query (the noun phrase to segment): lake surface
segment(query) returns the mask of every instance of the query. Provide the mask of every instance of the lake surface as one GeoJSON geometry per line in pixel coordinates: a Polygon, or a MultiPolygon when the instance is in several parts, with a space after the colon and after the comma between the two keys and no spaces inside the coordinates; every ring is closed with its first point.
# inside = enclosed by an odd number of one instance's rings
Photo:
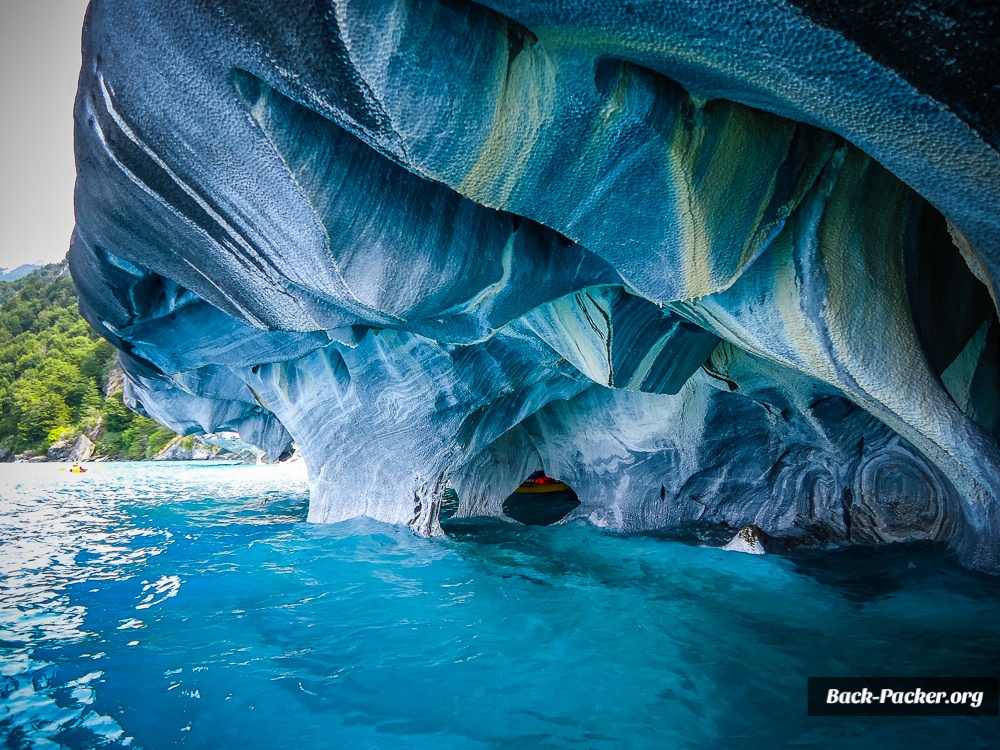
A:
{"type": "Polygon", "coordinates": [[[925,546],[757,557],[656,537],[623,537],[588,526],[524,527],[495,522],[453,523],[448,540],[421,540],[405,530],[364,521],[327,526],[306,524],[307,492],[302,465],[257,467],[192,463],[103,465],[80,477],[50,464],[0,466],[0,736],[8,748],[334,748],[448,748],[997,747],[1000,720],[993,718],[807,718],[806,678],[811,675],[995,675],[1000,673],[1000,580],[959,569],[947,551],[925,546]]]}

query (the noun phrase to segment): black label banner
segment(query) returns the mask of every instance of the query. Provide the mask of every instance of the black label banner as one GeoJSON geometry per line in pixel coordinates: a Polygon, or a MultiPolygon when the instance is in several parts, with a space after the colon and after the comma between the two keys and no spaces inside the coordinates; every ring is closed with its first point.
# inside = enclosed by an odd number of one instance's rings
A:
{"type": "Polygon", "coordinates": [[[1000,716],[1000,677],[809,677],[808,682],[808,716],[1000,716]]]}

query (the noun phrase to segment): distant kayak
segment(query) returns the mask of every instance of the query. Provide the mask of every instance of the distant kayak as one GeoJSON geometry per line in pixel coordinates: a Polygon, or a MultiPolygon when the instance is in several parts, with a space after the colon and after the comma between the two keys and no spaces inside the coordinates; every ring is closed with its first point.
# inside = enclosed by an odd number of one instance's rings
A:
{"type": "Polygon", "coordinates": [[[542,493],[547,494],[567,491],[571,486],[558,480],[552,480],[549,482],[543,483],[527,481],[521,484],[515,491],[515,493],[522,494],[531,494],[542,493]]]}
{"type": "Polygon", "coordinates": [[[504,514],[513,519],[527,525],[546,526],[560,521],[579,505],[579,501],[574,491],[568,484],[548,476],[541,470],[536,470],[505,501],[502,506],[504,514]]]}
{"type": "Polygon", "coordinates": [[[546,475],[544,471],[540,469],[533,472],[515,491],[515,493],[524,494],[549,494],[553,493],[564,492],[570,489],[569,485],[546,475]]]}

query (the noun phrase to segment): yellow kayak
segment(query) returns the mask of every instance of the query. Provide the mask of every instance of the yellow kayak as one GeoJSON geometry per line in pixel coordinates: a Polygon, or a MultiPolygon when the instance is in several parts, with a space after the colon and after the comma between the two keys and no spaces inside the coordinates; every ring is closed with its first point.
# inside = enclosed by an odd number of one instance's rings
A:
{"type": "Polygon", "coordinates": [[[547,483],[523,482],[514,492],[518,494],[544,494],[562,492],[570,489],[568,484],[558,481],[547,483]]]}

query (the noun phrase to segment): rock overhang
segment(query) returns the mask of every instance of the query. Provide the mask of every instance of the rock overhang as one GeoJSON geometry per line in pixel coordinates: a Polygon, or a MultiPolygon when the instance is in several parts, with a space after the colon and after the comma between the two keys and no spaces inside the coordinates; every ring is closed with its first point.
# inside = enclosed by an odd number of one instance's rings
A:
{"type": "Polygon", "coordinates": [[[997,569],[996,314],[989,303],[998,258],[997,150],[952,112],[839,35],[780,3],[595,4],[575,9],[530,1],[496,7],[420,0],[392,3],[104,2],[89,10],[77,110],[78,222],[70,258],[87,320],[122,350],[129,402],[181,432],[232,430],[276,456],[294,439],[310,465],[312,520],[331,521],[362,514],[437,534],[437,509],[448,482],[460,491],[460,514],[498,513],[504,497],[538,464],[572,483],[582,503],[575,515],[615,528],[635,531],[706,519],[842,543],[931,538],[953,542],[969,565],[997,569]],[[934,327],[926,310],[951,310],[951,325],[934,327]]]}

